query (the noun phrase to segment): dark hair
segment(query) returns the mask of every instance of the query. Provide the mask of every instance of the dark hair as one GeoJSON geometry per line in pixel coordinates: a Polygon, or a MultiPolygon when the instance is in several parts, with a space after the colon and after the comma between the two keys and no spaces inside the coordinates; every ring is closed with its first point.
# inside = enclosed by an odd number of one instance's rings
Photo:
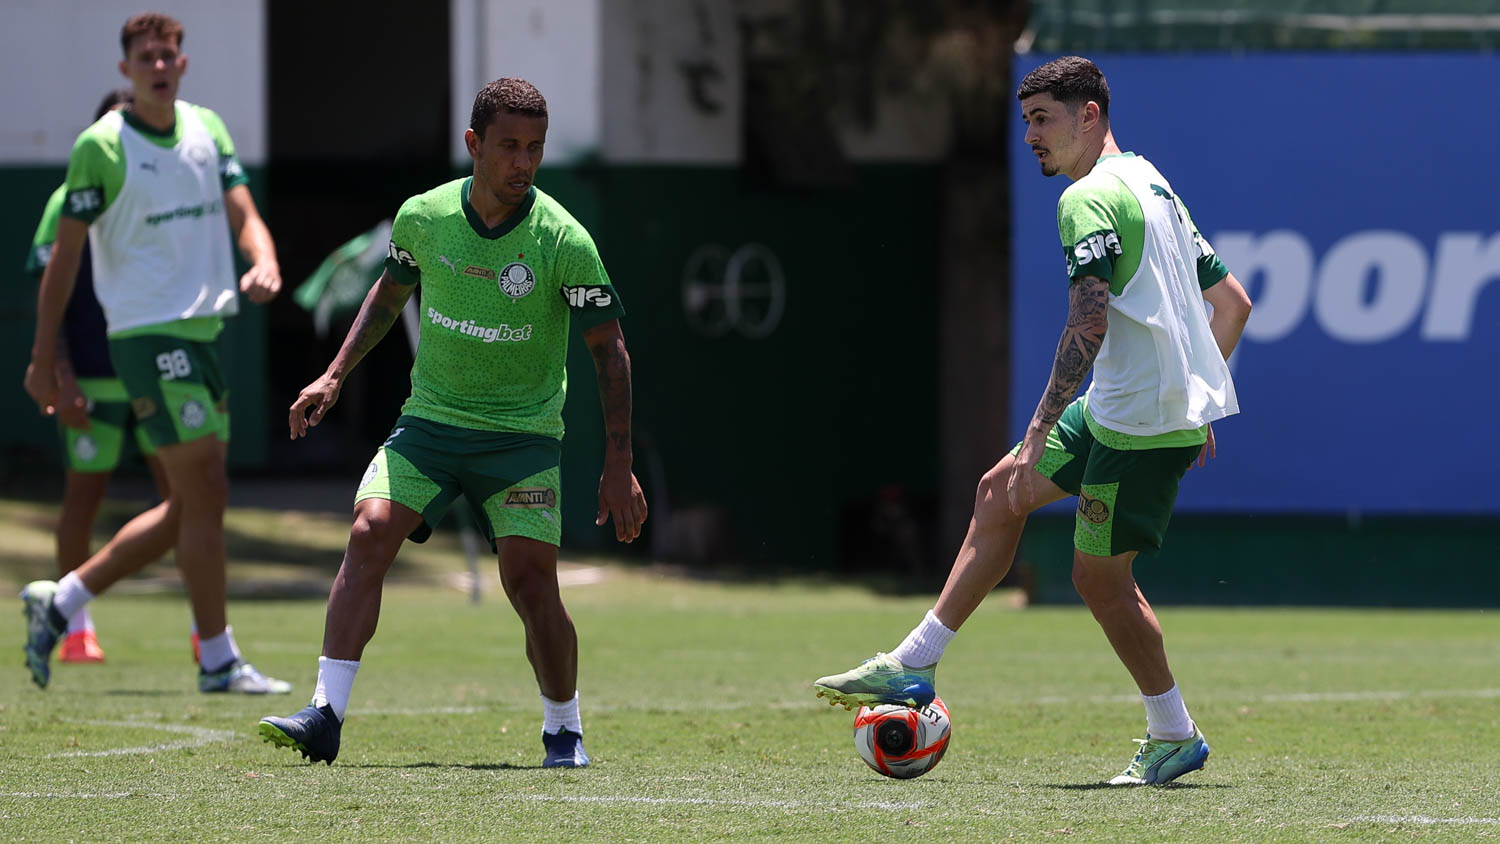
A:
{"type": "Polygon", "coordinates": [[[470,128],[482,137],[485,129],[499,112],[518,113],[526,116],[544,118],[548,116],[546,100],[534,85],[521,78],[507,77],[489,83],[480,90],[475,98],[471,114],[470,128]]]}
{"type": "Polygon", "coordinates": [[[1109,111],[1110,92],[1106,79],[1097,66],[1090,60],[1077,56],[1065,56],[1046,63],[1036,68],[1026,75],[1017,91],[1017,99],[1022,100],[1038,94],[1049,94],[1072,110],[1090,100],[1098,103],[1101,116],[1107,120],[1109,111]]]}
{"type": "Polygon", "coordinates": [[[120,104],[133,105],[133,91],[128,88],[119,88],[110,91],[102,98],[94,115],[95,122],[120,104]]]}
{"type": "Polygon", "coordinates": [[[131,17],[126,21],[121,30],[120,37],[122,49],[128,59],[131,42],[137,37],[148,34],[153,34],[164,39],[173,39],[180,48],[184,37],[184,28],[178,20],[161,12],[145,12],[131,17]]]}

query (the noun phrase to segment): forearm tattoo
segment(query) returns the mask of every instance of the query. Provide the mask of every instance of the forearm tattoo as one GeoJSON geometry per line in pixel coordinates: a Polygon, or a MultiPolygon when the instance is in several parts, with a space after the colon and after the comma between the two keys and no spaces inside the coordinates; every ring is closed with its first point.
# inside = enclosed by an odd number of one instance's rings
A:
{"type": "Polygon", "coordinates": [[[625,456],[631,455],[631,427],[632,397],[630,360],[622,338],[618,334],[589,347],[594,361],[604,416],[609,452],[625,456]]]}
{"type": "Polygon", "coordinates": [[[392,285],[389,290],[383,279],[375,285],[358,315],[345,342],[341,355],[345,357],[350,367],[362,359],[365,354],[376,346],[399,316],[407,298],[410,294],[410,289],[403,290],[392,285]]]}
{"type": "Polygon", "coordinates": [[[1098,278],[1086,275],[1069,286],[1069,315],[1059,343],[1050,380],[1035,413],[1032,424],[1049,427],[1055,424],[1072,400],[1098,355],[1107,329],[1108,283],[1098,278]]]}

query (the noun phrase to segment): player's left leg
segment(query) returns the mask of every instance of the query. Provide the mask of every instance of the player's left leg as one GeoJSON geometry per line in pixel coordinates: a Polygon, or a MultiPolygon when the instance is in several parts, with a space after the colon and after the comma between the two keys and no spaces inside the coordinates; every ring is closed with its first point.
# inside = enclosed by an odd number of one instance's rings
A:
{"type": "MultiPolygon", "coordinates": [[[[535,446],[496,454],[496,466],[524,466],[535,471],[518,482],[500,489],[489,488],[479,478],[467,478],[466,494],[474,504],[475,518],[494,537],[502,585],[525,630],[525,650],[537,680],[544,711],[542,738],[545,750],[544,767],[586,767],[590,761],[584,749],[577,689],[577,633],[561,598],[557,577],[558,551],[561,539],[560,474],[552,448],[535,446]],[[544,468],[526,461],[532,458],[554,464],[544,468]]],[[[514,478],[524,470],[508,474],[514,478]]]]}
{"type": "Polygon", "coordinates": [[[1160,550],[1181,477],[1197,452],[1198,446],[1136,450],[1119,450],[1097,443],[1090,456],[1081,487],[1075,523],[1074,585],[1139,688],[1148,715],[1147,735],[1127,769],[1109,782],[1116,785],[1163,784],[1203,766],[1209,754],[1209,746],[1188,713],[1168,662],[1160,624],[1133,576],[1133,564],[1140,550],[1160,550]]]}

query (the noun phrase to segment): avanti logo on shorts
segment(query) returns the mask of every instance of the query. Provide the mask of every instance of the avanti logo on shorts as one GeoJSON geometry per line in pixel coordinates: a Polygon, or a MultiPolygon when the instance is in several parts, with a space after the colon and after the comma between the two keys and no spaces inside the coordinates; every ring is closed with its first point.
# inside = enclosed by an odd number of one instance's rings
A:
{"type": "Polygon", "coordinates": [[[557,497],[556,491],[550,488],[514,488],[508,491],[501,506],[511,508],[534,509],[551,509],[556,507],[557,497]]]}
{"type": "Polygon", "coordinates": [[[1110,509],[1107,503],[1086,493],[1080,493],[1078,500],[1078,514],[1094,524],[1102,524],[1108,520],[1110,515],[1110,509]]]}
{"type": "Polygon", "coordinates": [[[479,325],[470,320],[459,321],[444,315],[429,306],[427,315],[431,323],[481,340],[486,343],[499,342],[520,342],[530,340],[532,335],[532,324],[516,327],[502,324],[497,327],[487,327],[479,325]]]}

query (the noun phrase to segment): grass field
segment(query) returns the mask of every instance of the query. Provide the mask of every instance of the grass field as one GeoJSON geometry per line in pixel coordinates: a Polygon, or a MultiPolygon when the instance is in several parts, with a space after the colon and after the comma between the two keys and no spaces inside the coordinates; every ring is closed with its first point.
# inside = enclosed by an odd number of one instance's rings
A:
{"type": "MultiPolygon", "coordinates": [[[[565,595],[581,635],[581,695],[591,769],[565,772],[540,769],[540,710],[516,619],[498,594],[475,607],[458,591],[436,585],[435,567],[462,568],[458,557],[440,547],[386,593],[381,627],[360,672],[338,762],[328,768],[257,741],[255,719],[297,710],[311,693],[324,614],[321,599],[235,601],[230,609],[237,636],[259,668],[297,684],[291,698],[206,697],[194,691],[185,600],[173,594],[111,594],[95,604],[95,615],[110,661],[104,666],[58,666],[45,693],[30,685],[19,651],[23,628],[15,599],[0,624],[7,659],[0,671],[0,836],[9,840],[700,840],[705,839],[938,840],[1341,841],[1498,839],[1500,829],[1500,613],[1162,609],[1170,651],[1190,706],[1215,749],[1207,768],[1170,787],[1116,790],[1098,784],[1123,768],[1145,726],[1142,707],[1091,618],[1080,608],[1007,609],[1005,600],[989,601],[952,645],[937,677],[955,724],[951,751],[931,775],[912,781],[885,780],[864,767],[851,747],[851,715],[813,698],[808,681],[896,644],[932,599],[884,598],[857,587],[803,582],[776,585],[697,582],[624,567],[571,568],[565,595]]],[[[274,517],[240,513],[234,521],[241,544],[258,530],[287,535],[274,517]]],[[[38,567],[34,554],[0,566],[0,584],[10,590],[38,567]]],[[[342,527],[335,520],[309,528],[305,542],[322,548],[342,527]]],[[[13,534],[37,529],[10,511],[13,534]]],[[[311,573],[325,578],[336,557],[311,573]]]]}

